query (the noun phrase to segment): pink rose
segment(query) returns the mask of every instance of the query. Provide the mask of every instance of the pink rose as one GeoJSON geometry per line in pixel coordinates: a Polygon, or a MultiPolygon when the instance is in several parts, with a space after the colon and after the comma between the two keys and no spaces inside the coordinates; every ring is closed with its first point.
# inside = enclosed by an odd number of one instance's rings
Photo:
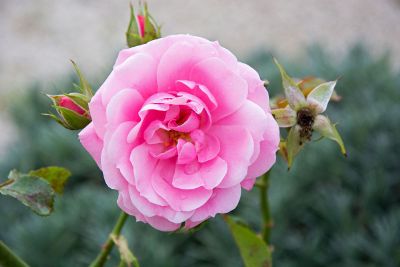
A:
{"type": "Polygon", "coordinates": [[[271,114],[268,94],[257,72],[246,64],[238,62],[235,56],[216,42],[188,35],[174,35],[121,51],[111,73],[92,99],[89,105],[92,121],[79,135],[81,142],[103,171],[105,181],[109,187],[119,192],[118,205],[125,212],[162,231],[175,231],[185,222],[185,227],[190,228],[217,214],[231,212],[237,205],[241,195],[241,187],[249,190],[253,187],[256,178],[266,172],[274,163],[279,141],[279,128],[271,114]]]}

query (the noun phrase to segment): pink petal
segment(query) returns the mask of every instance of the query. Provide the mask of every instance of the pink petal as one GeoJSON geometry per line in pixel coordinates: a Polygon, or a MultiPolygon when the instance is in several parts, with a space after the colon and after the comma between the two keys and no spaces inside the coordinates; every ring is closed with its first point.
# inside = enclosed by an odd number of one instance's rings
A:
{"type": "Polygon", "coordinates": [[[133,175],[133,168],[129,161],[129,158],[133,148],[133,145],[127,142],[127,136],[131,129],[135,126],[135,122],[129,122],[129,121],[121,124],[112,132],[106,136],[105,143],[106,144],[105,149],[108,158],[110,162],[114,162],[115,166],[122,167],[121,171],[130,176],[124,176],[127,181],[132,184],[135,183],[133,175]]]}
{"type": "Polygon", "coordinates": [[[85,148],[96,162],[100,169],[101,169],[101,152],[103,148],[103,142],[98,136],[94,128],[94,125],[95,124],[91,123],[85,127],[79,134],[79,139],[84,148],[85,148]]]}
{"type": "Polygon", "coordinates": [[[152,217],[147,217],[146,219],[149,224],[155,228],[161,231],[174,231],[178,229],[181,225],[180,224],[176,224],[169,221],[162,217],[156,216],[152,217]]]}
{"type": "Polygon", "coordinates": [[[246,64],[242,63],[238,63],[239,71],[241,77],[247,81],[249,93],[248,94],[248,99],[252,101],[261,107],[265,112],[270,113],[269,100],[269,96],[267,91],[264,86],[264,82],[260,79],[259,74],[252,68],[246,64]]]}
{"type": "Polygon", "coordinates": [[[198,171],[190,174],[190,173],[185,172],[185,166],[179,165],[177,165],[175,171],[174,176],[172,182],[172,186],[178,189],[187,189],[185,190],[191,189],[195,189],[200,187],[203,186],[203,180],[200,173],[198,171]]]}
{"type": "Polygon", "coordinates": [[[102,91],[103,97],[103,103],[108,103],[111,98],[120,90],[128,88],[132,88],[138,91],[145,99],[155,93],[157,88],[156,75],[156,63],[152,57],[146,54],[142,53],[137,53],[127,59],[121,64],[114,67],[113,73],[114,75],[112,81],[114,83],[118,82],[119,86],[111,86],[107,88],[107,91],[102,91]]]}
{"type": "Polygon", "coordinates": [[[214,159],[202,164],[201,169],[200,167],[200,172],[202,180],[203,180],[204,188],[208,189],[212,189],[218,186],[221,182],[227,173],[227,169],[228,169],[226,161],[225,161],[219,157],[214,158],[214,159]]]}
{"type": "Polygon", "coordinates": [[[106,115],[106,110],[103,104],[102,103],[102,98],[101,93],[99,90],[92,98],[89,104],[90,115],[91,115],[93,125],[95,130],[97,134],[100,139],[103,139],[106,129],[107,120],[106,115]]]}
{"type": "Polygon", "coordinates": [[[241,189],[240,185],[236,185],[229,188],[218,188],[214,189],[213,195],[207,203],[195,211],[194,215],[189,219],[194,222],[198,221],[202,221],[210,217],[214,217],[216,214],[223,213],[227,213],[231,211],[236,208],[239,202],[241,194],[241,189]]]}
{"type": "Polygon", "coordinates": [[[191,112],[189,116],[183,123],[179,124],[175,121],[177,120],[173,120],[168,123],[168,127],[173,130],[180,132],[184,132],[188,133],[198,128],[200,124],[200,121],[198,115],[197,115],[193,112],[191,112]]]}
{"type": "Polygon", "coordinates": [[[246,175],[250,178],[254,178],[261,175],[270,169],[275,162],[276,158],[276,152],[278,149],[280,138],[279,132],[279,128],[276,122],[273,118],[272,115],[268,114],[267,128],[264,134],[263,139],[264,139],[260,144],[260,150],[259,157],[255,161],[249,168],[248,175],[246,175]]]}
{"type": "Polygon", "coordinates": [[[102,151],[101,159],[101,163],[104,179],[108,187],[112,188],[110,189],[120,190],[127,187],[127,182],[123,176],[122,175],[119,169],[117,168],[115,163],[111,161],[106,152],[106,150],[102,151]]]}
{"type": "Polygon", "coordinates": [[[127,121],[139,121],[140,119],[138,113],[144,101],[143,97],[135,90],[131,89],[122,90],[112,97],[107,107],[106,112],[107,120],[109,124],[118,124],[127,121]]]}
{"type": "Polygon", "coordinates": [[[219,139],[221,147],[219,155],[228,165],[228,170],[226,176],[218,187],[223,188],[231,187],[240,183],[246,176],[251,157],[254,151],[254,145],[252,137],[249,131],[245,128],[238,126],[213,126],[209,131],[209,135],[213,135],[219,139]]]}
{"type": "Polygon", "coordinates": [[[245,81],[226,66],[224,62],[216,58],[208,58],[195,65],[191,71],[190,80],[203,85],[210,91],[218,102],[218,106],[212,113],[213,120],[215,121],[236,111],[244,102],[247,96],[247,85],[245,81]]]}
{"type": "Polygon", "coordinates": [[[175,87],[178,92],[187,92],[197,97],[203,101],[211,112],[212,111],[218,106],[217,101],[215,98],[208,89],[204,86],[196,83],[192,81],[182,80],[178,80],[175,87]]]}
{"type": "Polygon", "coordinates": [[[178,159],[177,164],[185,164],[189,163],[195,159],[196,157],[196,151],[194,145],[190,142],[186,142],[181,139],[179,139],[177,149],[178,147],[178,159]]]}
{"type": "Polygon", "coordinates": [[[158,160],[154,159],[150,154],[149,156],[147,145],[143,144],[133,148],[130,159],[133,165],[134,169],[135,182],[136,188],[140,193],[144,197],[152,203],[163,206],[167,204],[165,200],[158,195],[153,188],[151,180],[152,175],[155,170],[158,160]]]}
{"type": "Polygon", "coordinates": [[[181,80],[189,80],[190,71],[193,66],[194,65],[202,60],[210,57],[216,54],[215,50],[209,43],[199,44],[193,44],[185,40],[186,41],[178,42],[169,48],[162,57],[159,63],[157,71],[157,77],[158,87],[159,91],[170,91],[174,89],[176,81],[181,80]]]}
{"type": "Polygon", "coordinates": [[[174,188],[169,181],[174,176],[175,166],[174,161],[164,160],[159,162],[155,171],[153,172],[152,183],[155,190],[168,204],[171,208],[177,211],[191,211],[196,209],[203,205],[210,198],[212,194],[212,190],[207,190],[201,187],[196,189],[190,190],[185,190],[174,188]]]}
{"type": "Polygon", "coordinates": [[[118,206],[125,212],[130,215],[135,217],[137,221],[146,222],[146,219],[143,214],[140,213],[137,209],[132,203],[129,196],[128,190],[121,190],[123,191],[119,191],[119,193],[117,201],[118,206]]]}

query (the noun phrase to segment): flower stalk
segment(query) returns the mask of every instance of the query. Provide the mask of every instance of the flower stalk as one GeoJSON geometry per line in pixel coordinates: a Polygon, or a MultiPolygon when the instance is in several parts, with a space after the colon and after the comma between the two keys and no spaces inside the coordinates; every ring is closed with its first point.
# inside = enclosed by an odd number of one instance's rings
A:
{"type": "Polygon", "coordinates": [[[102,249],[96,258],[90,265],[90,267],[100,267],[104,266],[105,262],[106,262],[111,251],[114,245],[114,240],[113,242],[112,236],[119,236],[124,225],[128,217],[128,216],[125,212],[121,212],[121,213],[111,233],[110,233],[106,242],[103,246],[102,249]]]}
{"type": "Polygon", "coordinates": [[[7,267],[28,267],[30,266],[26,263],[20,258],[8,247],[1,241],[0,242],[0,266],[7,267]]]}
{"type": "Polygon", "coordinates": [[[260,189],[260,205],[262,216],[262,230],[261,235],[263,240],[268,244],[270,243],[270,235],[273,224],[270,212],[269,201],[268,191],[269,187],[269,180],[270,172],[266,172],[261,178],[261,181],[257,184],[260,189]]]}

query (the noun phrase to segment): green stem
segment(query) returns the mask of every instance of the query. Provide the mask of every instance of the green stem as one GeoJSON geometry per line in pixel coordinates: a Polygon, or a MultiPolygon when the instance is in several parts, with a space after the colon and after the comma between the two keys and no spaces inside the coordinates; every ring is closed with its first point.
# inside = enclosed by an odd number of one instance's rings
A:
{"type": "Polygon", "coordinates": [[[20,258],[8,247],[1,241],[0,242],[0,266],[5,267],[29,267],[28,264],[27,264],[20,258]]]}
{"type": "Polygon", "coordinates": [[[270,172],[268,172],[262,176],[261,181],[261,182],[257,184],[260,189],[260,203],[262,215],[262,237],[264,241],[268,244],[270,243],[270,237],[271,229],[273,225],[272,219],[270,213],[269,201],[268,197],[269,181],[270,172]]]}
{"type": "Polygon", "coordinates": [[[108,256],[110,253],[114,245],[114,243],[111,237],[112,235],[119,236],[121,231],[128,216],[126,213],[122,212],[121,213],[111,233],[110,233],[106,242],[103,246],[102,249],[96,258],[90,265],[90,267],[100,267],[104,266],[104,265],[107,260],[108,256]]]}

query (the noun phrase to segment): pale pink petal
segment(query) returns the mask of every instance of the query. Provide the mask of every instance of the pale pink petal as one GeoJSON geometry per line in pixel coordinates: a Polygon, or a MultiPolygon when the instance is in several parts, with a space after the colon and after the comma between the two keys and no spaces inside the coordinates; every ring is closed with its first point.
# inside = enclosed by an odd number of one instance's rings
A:
{"type": "Polygon", "coordinates": [[[98,136],[94,128],[94,125],[95,124],[91,123],[85,127],[79,134],[79,139],[84,148],[86,149],[96,162],[100,169],[101,169],[101,152],[103,148],[103,142],[98,136]]]}
{"type": "Polygon", "coordinates": [[[208,89],[218,101],[218,106],[212,113],[213,120],[215,121],[236,111],[244,102],[247,96],[247,83],[239,76],[233,72],[226,66],[224,62],[216,58],[208,58],[195,65],[192,70],[190,77],[190,80],[203,85],[208,88],[208,89]]]}

